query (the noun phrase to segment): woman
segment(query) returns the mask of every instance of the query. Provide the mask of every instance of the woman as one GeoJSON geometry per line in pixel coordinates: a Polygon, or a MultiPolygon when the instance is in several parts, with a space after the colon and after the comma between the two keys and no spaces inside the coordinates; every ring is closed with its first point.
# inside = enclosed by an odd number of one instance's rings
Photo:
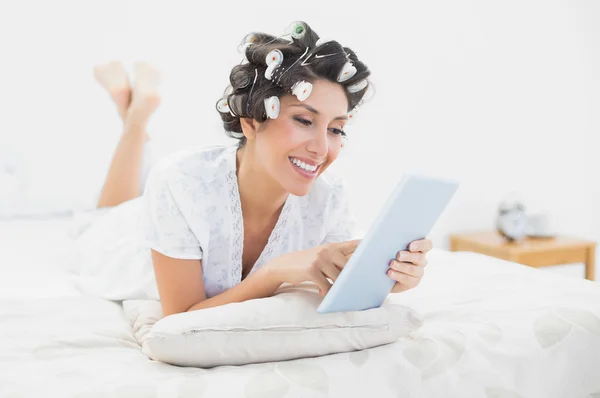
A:
{"type": "MultiPolygon", "coordinates": [[[[135,298],[154,286],[165,316],[178,313],[270,296],[284,283],[314,282],[324,296],[358,244],[343,183],[327,170],[340,153],[345,135],[344,128],[368,88],[369,71],[352,50],[334,41],[322,41],[306,23],[293,23],[289,33],[281,37],[258,33],[247,35],[243,48],[245,60],[232,69],[229,88],[217,104],[227,134],[239,142],[233,147],[213,147],[181,152],[164,159],[151,170],[143,196],[136,200],[146,122],[158,103],[154,79],[141,90],[134,88],[130,106],[127,94],[117,97],[114,88],[123,86],[123,76],[113,85],[106,83],[124,119],[125,132],[115,154],[98,206],[114,206],[87,238],[94,248],[101,242],[108,249],[92,251],[95,261],[85,261],[88,275],[102,273],[105,283],[99,292],[106,297],[116,299],[135,298]],[[135,225],[141,236],[124,240],[123,219],[128,226],[135,225]]],[[[399,252],[398,258],[390,263],[389,277],[396,281],[393,293],[416,287],[421,279],[431,241],[413,241],[408,251],[399,252]]]]}

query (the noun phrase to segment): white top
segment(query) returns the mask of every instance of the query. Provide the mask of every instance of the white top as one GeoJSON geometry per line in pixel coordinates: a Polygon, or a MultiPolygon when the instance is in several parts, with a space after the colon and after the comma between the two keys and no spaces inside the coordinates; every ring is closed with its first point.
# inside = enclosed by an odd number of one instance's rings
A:
{"type": "MultiPolygon", "coordinates": [[[[242,212],[236,174],[236,160],[237,146],[218,146],[177,153],[162,160],[153,168],[149,176],[143,198],[144,245],[170,257],[184,259],[202,259],[203,276],[207,296],[212,297],[241,282],[244,233],[242,212]]],[[[342,180],[327,170],[316,179],[310,192],[304,197],[289,195],[265,247],[251,271],[255,271],[271,259],[289,252],[306,249],[325,243],[355,239],[355,222],[350,210],[342,180]]]]}

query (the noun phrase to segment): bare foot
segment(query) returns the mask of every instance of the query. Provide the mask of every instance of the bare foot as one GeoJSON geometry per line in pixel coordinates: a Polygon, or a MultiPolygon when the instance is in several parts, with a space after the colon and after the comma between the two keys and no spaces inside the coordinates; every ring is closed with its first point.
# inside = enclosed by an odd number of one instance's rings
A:
{"type": "Polygon", "coordinates": [[[158,88],[161,80],[159,71],[148,63],[138,62],[134,64],[135,76],[135,81],[132,93],[132,100],[127,113],[126,123],[135,125],[145,127],[150,117],[160,104],[160,97],[158,92],[158,88]]]}
{"type": "Polygon", "coordinates": [[[94,68],[94,76],[99,83],[108,91],[111,97],[116,104],[117,108],[122,120],[124,121],[131,101],[131,90],[126,72],[122,64],[118,61],[112,61],[103,65],[99,65],[94,68]]]}

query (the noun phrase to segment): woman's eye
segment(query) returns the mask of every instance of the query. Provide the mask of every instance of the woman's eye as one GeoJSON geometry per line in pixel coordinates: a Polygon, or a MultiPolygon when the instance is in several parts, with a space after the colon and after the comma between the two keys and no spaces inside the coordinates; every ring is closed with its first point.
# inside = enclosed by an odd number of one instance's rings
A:
{"type": "Polygon", "coordinates": [[[295,118],[295,120],[302,124],[306,126],[308,126],[312,125],[312,122],[309,120],[304,119],[300,118],[295,118]]]}
{"type": "MultiPolygon", "coordinates": [[[[295,117],[294,119],[298,122],[302,124],[307,127],[312,125],[313,124],[311,120],[304,119],[299,117],[295,117]]],[[[330,131],[336,135],[346,136],[345,132],[343,130],[335,128],[330,128],[329,131],[330,131]]]]}
{"type": "Polygon", "coordinates": [[[334,134],[339,135],[346,136],[346,134],[343,130],[335,128],[330,129],[334,134]]]}

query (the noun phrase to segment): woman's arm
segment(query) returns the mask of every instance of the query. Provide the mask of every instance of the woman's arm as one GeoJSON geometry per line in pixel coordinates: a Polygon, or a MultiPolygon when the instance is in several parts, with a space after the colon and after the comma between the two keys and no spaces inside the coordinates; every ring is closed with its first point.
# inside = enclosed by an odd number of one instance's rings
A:
{"type": "Polygon", "coordinates": [[[225,291],[213,297],[201,301],[190,307],[187,311],[191,311],[215,307],[235,302],[242,302],[253,299],[264,298],[272,296],[280,286],[281,282],[274,279],[269,267],[262,267],[251,274],[240,283],[225,291]]]}
{"type": "Polygon", "coordinates": [[[201,260],[186,260],[171,258],[152,250],[152,256],[158,288],[164,316],[178,313],[215,307],[231,303],[272,296],[283,283],[297,284],[306,281],[314,282],[318,287],[322,295],[326,294],[331,285],[327,278],[335,281],[348,260],[358,245],[359,240],[327,244],[300,251],[292,252],[276,257],[251,274],[240,283],[225,291],[211,298],[206,298],[202,275],[201,260]]]}
{"type": "Polygon", "coordinates": [[[247,300],[268,297],[274,294],[281,284],[274,277],[270,271],[270,267],[262,267],[235,286],[211,298],[206,298],[201,265],[201,260],[187,260],[171,258],[152,249],[152,260],[159,294],[161,301],[163,316],[190,311],[204,309],[223,305],[235,302],[242,302],[247,300]]]}
{"type": "Polygon", "coordinates": [[[163,316],[166,316],[187,311],[192,305],[206,299],[202,273],[201,260],[192,260],[178,259],[166,256],[154,250],[151,250],[153,267],[162,308],[163,316]]]}

